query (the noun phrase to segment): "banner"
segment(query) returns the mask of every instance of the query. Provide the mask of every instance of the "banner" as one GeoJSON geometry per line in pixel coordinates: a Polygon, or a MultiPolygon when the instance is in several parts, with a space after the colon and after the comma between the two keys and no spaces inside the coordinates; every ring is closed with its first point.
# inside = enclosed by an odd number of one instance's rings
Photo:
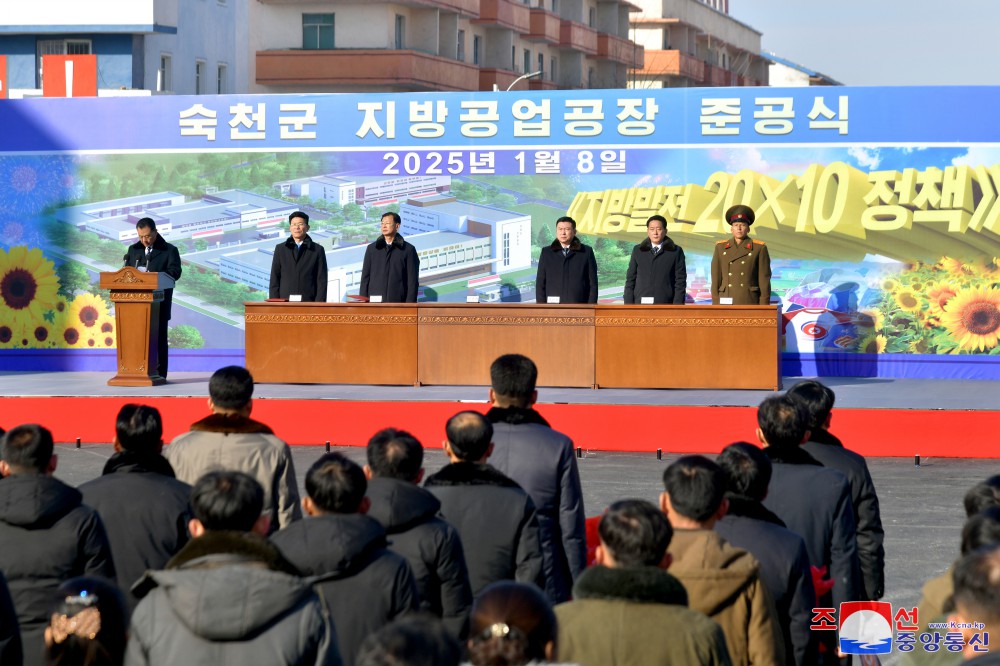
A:
{"type": "Polygon", "coordinates": [[[243,302],[266,298],[273,247],[286,238],[288,213],[302,209],[310,215],[310,235],[327,249],[331,301],[357,294],[364,246],[376,238],[382,212],[400,212],[403,235],[418,248],[422,301],[532,301],[538,252],[552,241],[557,217],[572,215],[583,241],[596,248],[601,303],[620,303],[631,247],[645,238],[645,220],[655,213],[668,219],[668,234],[687,254],[689,303],[711,303],[708,285],[712,247],[729,234],[722,212],[740,202],[757,211],[751,235],[767,244],[772,259],[774,300],[781,303],[785,375],[1000,377],[1000,128],[991,120],[1000,88],[862,88],[822,87],[336,95],[226,96],[12,100],[0,106],[0,194],[0,348],[37,353],[0,355],[0,368],[113,366],[114,312],[95,285],[96,272],[119,268],[126,245],[136,241],[135,220],[148,215],[183,254],[184,272],[175,292],[170,345],[199,352],[172,354],[179,368],[212,369],[242,352],[243,302]]]}

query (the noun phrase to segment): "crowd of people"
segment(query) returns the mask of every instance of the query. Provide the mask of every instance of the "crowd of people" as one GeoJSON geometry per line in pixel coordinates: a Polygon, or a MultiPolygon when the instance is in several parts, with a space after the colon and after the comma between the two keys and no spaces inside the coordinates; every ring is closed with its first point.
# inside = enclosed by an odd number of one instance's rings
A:
{"type": "MultiPolygon", "coordinates": [[[[836,632],[812,630],[814,610],[849,601],[877,601],[884,592],[884,548],[878,499],[864,458],[848,449],[830,432],[835,395],[820,382],[806,381],[759,404],[757,442],[726,445],[714,460],[697,454],[680,457],[665,468],[659,500],[623,499],[595,511],[596,535],[588,550],[587,523],[573,440],[552,428],[535,408],[537,367],[525,356],[510,354],[492,363],[489,411],[460,411],[443,424],[449,464],[425,478],[422,444],[405,430],[389,427],[372,434],[363,467],[338,452],[323,454],[309,469],[300,495],[290,449],[268,426],[251,418],[254,383],[247,369],[233,365],[214,372],[209,384],[210,413],[164,448],[161,417],[153,406],[126,404],[116,418],[114,450],[100,477],[73,489],[53,476],[58,462],[51,433],[36,423],[13,427],[0,439],[0,665],[342,664],[363,666],[573,664],[591,666],[655,664],[810,665],[840,662],[836,632]]],[[[937,663],[994,663],[976,623],[1000,622],[1000,479],[997,475],[968,491],[960,560],[943,577],[928,582],[918,614],[922,625],[954,619],[962,632],[961,649],[923,654],[937,663]]]]}

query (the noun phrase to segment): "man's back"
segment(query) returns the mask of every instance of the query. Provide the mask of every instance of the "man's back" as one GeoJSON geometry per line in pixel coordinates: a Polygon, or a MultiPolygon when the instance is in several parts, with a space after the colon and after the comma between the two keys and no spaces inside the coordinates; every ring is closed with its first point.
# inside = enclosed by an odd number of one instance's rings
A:
{"type": "Polygon", "coordinates": [[[571,438],[552,429],[533,409],[493,408],[486,415],[494,426],[493,451],[489,461],[495,468],[515,481],[530,495],[536,507],[546,580],[546,592],[555,604],[570,599],[573,582],[586,566],[586,545],[585,514],[580,479],[571,438]]]}
{"type": "Polygon", "coordinates": [[[77,490],[50,476],[29,474],[11,476],[0,481],[0,554],[0,569],[6,577],[20,623],[26,665],[42,663],[42,634],[49,621],[49,613],[54,593],[63,581],[82,575],[94,575],[114,579],[115,571],[105,530],[96,512],[81,503],[81,495],[77,490]]]}
{"type": "Polygon", "coordinates": [[[535,508],[528,494],[509,478],[486,464],[460,462],[450,464],[426,480],[425,485],[441,502],[441,516],[457,530],[461,538],[474,596],[489,583],[501,580],[513,580],[538,584],[544,589],[542,557],[535,508]]]}
{"type": "Polygon", "coordinates": [[[263,487],[265,495],[265,510],[271,514],[271,530],[277,530],[301,518],[301,509],[293,461],[288,446],[273,434],[268,426],[246,417],[214,414],[193,424],[190,432],[177,436],[163,453],[172,466],[179,480],[191,485],[206,472],[214,470],[232,470],[244,472],[255,478],[263,487]]]}

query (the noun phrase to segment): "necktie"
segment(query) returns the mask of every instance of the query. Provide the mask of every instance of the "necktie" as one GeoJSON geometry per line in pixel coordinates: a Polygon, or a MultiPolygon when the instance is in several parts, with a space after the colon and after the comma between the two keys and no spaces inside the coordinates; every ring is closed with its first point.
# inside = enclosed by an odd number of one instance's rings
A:
{"type": "Polygon", "coordinates": [[[148,264],[149,259],[151,251],[151,247],[146,247],[145,250],[145,262],[148,264]]]}
{"type": "Polygon", "coordinates": [[[568,248],[563,248],[563,253],[564,257],[568,257],[569,255],[570,249],[568,248]]]}
{"type": "Polygon", "coordinates": [[[657,255],[660,250],[660,247],[658,246],[654,246],[652,249],[654,257],[656,255],[657,255]]]}

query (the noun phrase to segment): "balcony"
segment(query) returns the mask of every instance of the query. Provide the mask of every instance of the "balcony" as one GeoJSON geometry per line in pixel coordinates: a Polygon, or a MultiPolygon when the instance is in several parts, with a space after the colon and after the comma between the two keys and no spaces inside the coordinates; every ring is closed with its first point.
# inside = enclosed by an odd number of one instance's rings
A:
{"type": "Polygon", "coordinates": [[[491,68],[481,68],[478,73],[479,77],[479,90],[484,91],[490,91],[494,90],[494,84],[501,91],[506,91],[511,84],[521,75],[517,72],[506,70],[491,68]]]}
{"type": "Polygon", "coordinates": [[[623,38],[606,33],[597,33],[597,55],[632,68],[640,68],[644,61],[644,51],[642,46],[623,38]]]}
{"type": "Polygon", "coordinates": [[[591,55],[597,55],[597,31],[583,24],[567,20],[562,20],[560,28],[560,37],[559,44],[560,48],[566,48],[576,50],[591,55]]]}
{"type": "Polygon", "coordinates": [[[557,82],[544,79],[530,79],[528,82],[530,90],[553,90],[558,88],[557,82]]]}
{"type": "Polygon", "coordinates": [[[361,86],[371,88],[384,87],[401,91],[476,91],[480,73],[475,66],[430,54],[409,50],[346,49],[342,50],[291,50],[257,51],[256,56],[256,82],[261,85],[302,86],[361,86]]]}
{"type": "Polygon", "coordinates": [[[488,24],[499,25],[523,34],[529,33],[531,25],[530,8],[526,5],[506,0],[481,0],[479,8],[479,18],[471,21],[475,24],[488,24]]]}
{"type": "Polygon", "coordinates": [[[665,79],[671,77],[683,77],[700,84],[705,80],[705,73],[706,63],[695,57],[676,50],[645,50],[644,55],[644,64],[639,74],[645,78],[651,80],[665,79]]]}
{"type": "Polygon", "coordinates": [[[532,9],[530,13],[530,31],[526,38],[527,40],[537,42],[543,42],[553,44],[558,44],[560,40],[561,30],[561,20],[558,15],[543,9],[532,9]]]}
{"type": "MultiPolygon", "coordinates": [[[[478,16],[479,0],[408,0],[404,3],[410,6],[426,8],[433,8],[456,13],[466,16],[478,16]]],[[[262,4],[269,5],[290,5],[307,6],[311,4],[303,0],[256,0],[262,4]]],[[[327,3],[330,7],[329,11],[335,11],[339,5],[345,5],[356,4],[352,1],[334,0],[327,3]]],[[[302,9],[307,12],[313,10],[307,9],[302,9]]]]}

